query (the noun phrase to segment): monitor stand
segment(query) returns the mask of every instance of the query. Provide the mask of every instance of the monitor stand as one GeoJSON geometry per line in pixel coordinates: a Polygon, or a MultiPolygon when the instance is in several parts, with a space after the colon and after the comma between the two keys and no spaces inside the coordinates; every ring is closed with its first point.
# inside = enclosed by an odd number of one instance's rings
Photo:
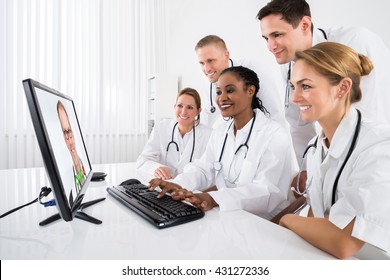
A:
{"type": "MultiPolygon", "coordinates": [[[[75,215],[76,218],[96,224],[100,224],[103,222],[83,212],[83,209],[93,205],[100,202],[101,201],[105,200],[105,198],[106,197],[94,200],[84,203],[81,204],[75,215]]],[[[59,219],[61,219],[61,217],[59,213],[57,213],[40,222],[39,225],[42,226],[48,225],[48,224],[53,222],[59,219]]]]}

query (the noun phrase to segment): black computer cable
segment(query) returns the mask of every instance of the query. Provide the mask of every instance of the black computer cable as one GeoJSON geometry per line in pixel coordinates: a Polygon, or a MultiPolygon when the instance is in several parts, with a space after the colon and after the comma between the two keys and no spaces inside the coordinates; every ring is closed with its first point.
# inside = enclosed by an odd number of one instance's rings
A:
{"type": "Polygon", "coordinates": [[[40,200],[44,197],[48,196],[51,192],[51,188],[44,186],[43,188],[42,186],[40,193],[38,197],[32,201],[26,204],[13,209],[1,215],[0,214],[0,219],[8,215],[25,207],[34,203],[39,202],[46,207],[55,205],[55,200],[53,199],[49,201],[45,202],[43,202],[40,200]]]}

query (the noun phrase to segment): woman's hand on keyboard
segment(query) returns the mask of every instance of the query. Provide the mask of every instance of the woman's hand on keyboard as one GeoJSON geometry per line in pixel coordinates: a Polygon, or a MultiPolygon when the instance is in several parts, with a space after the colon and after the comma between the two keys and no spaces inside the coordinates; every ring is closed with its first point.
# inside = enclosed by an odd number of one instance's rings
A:
{"type": "Polygon", "coordinates": [[[179,189],[179,190],[172,192],[172,198],[176,200],[184,200],[192,204],[196,207],[203,211],[207,211],[213,208],[218,205],[214,199],[207,193],[194,193],[185,189],[179,189]]]}
{"type": "Polygon", "coordinates": [[[157,197],[159,198],[163,196],[167,193],[171,193],[182,188],[180,185],[170,182],[168,182],[158,178],[155,178],[150,181],[149,180],[149,184],[148,188],[151,190],[154,190],[155,188],[160,187],[161,189],[161,191],[157,197]]]}

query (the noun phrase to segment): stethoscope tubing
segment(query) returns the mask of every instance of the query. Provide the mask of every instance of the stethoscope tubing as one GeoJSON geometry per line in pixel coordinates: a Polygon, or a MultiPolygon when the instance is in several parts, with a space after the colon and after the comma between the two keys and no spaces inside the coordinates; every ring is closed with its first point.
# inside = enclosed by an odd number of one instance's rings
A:
{"type": "MultiPolygon", "coordinates": [[[[171,144],[174,144],[176,147],[176,151],[179,152],[179,147],[177,143],[177,142],[174,141],[174,133],[176,128],[178,124],[178,122],[177,121],[173,127],[171,136],[171,140],[168,144],[166,149],[167,155],[171,144]]],[[[195,126],[194,124],[192,131],[193,129],[193,142],[191,154],[189,163],[190,162],[192,162],[195,146],[195,130],[195,126]]]]}
{"type": "MultiPolygon", "coordinates": [[[[337,174],[336,178],[333,185],[332,194],[332,205],[335,204],[336,200],[336,195],[338,186],[338,182],[343,170],[353,151],[355,149],[359,134],[360,134],[361,120],[361,113],[357,108],[358,118],[351,144],[346,157],[340,169],[337,174]]],[[[299,180],[302,168],[303,162],[308,152],[311,148],[317,149],[317,144],[319,136],[318,135],[314,143],[307,146],[303,154],[299,174],[298,172],[297,184],[299,184],[299,180]]],[[[298,185],[295,191],[300,195],[304,195],[307,191],[307,189],[302,192],[300,191],[299,190],[298,185]]]]}
{"type": "MultiPolygon", "coordinates": [[[[226,143],[228,136],[229,131],[234,121],[232,121],[229,125],[225,135],[224,141],[221,150],[220,155],[218,161],[214,163],[214,168],[216,171],[220,171],[222,168],[222,164],[221,160],[224,153],[224,151],[226,143]]],[[[253,128],[256,118],[256,113],[254,113],[253,118],[251,125],[250,130],[247,137],[245,142],[238,147],[235,152],[235,156],[237,154],[239,150],[243,147],[246,147],[249,152],[249,148],[248,144],[253,128]]]]}

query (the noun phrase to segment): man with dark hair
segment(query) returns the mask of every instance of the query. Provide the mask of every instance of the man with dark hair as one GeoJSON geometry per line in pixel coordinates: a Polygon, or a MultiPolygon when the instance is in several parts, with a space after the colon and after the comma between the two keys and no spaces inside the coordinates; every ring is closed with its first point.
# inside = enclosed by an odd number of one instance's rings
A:
{"type": "MultiPolygon", "coordinates": [[[[361,82],[362,91],[368,93],[354,106],[360,109],[364,117],[381,122],[390,123],[390,111],[387,107],[390,102],[390,96],[386,90],[388,83],[388,65],[390,65],[390,51],[379,36],[364,28],[348,27],[331,28],[325,29],[313,28],[313,24],[309,4],[304,0],[273,0],[259,10],[257,17],[260,21],[262,36],[266,41],[269,51],[274,55],[276,60],[282,67],[283,82],[285,80],[285,115],[290,127],[291,134],[297,159],[300,161],[310,139],[316,135],[316,128],[314,123],[303,121],[300,116],[300,110],[311,110],[310,106],[300,108],[291,101],[292,91],[290,87],[290,75],[295,59],[295,52],[306,50],[323,41],[337,42],[351,47],[370,58],[374,65],[374,71],[361,82]]],[[[303,172],[299,184],[302,191],[306,180],[305,172],[303,172]]],[[[293,179],[292,186],[296,186],[297,182],[293,179]]]]}

